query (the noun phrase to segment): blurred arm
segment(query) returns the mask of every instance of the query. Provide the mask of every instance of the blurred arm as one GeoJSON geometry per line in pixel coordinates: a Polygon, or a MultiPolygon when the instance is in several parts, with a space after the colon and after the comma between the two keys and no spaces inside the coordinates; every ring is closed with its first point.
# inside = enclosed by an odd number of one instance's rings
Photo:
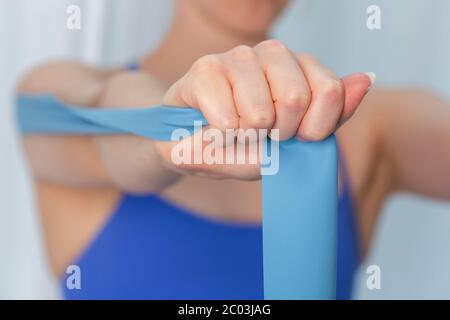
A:
{"type": "Polygon", "coordinates": [[[450,199],[450,104],[431,93],[418,90],[404,90],[400,91],[387,91],[385,97],[378,106],[378,130],[382,151],[390,168],[391,178],[391,186],[393,190],[413,192],[436,198],[450,199]]]}
{"type": "MultiPolygon", "coordinates": [[[[158,191],[176,179],[178,175],[163,166],[154,149],[152,141],[132,136],[106,136],[28,135],[24,138],[25,149],[34,176],[39,180],[77,187],[104,187],[117,186],[124,190],[134,192],[149,192],[158,191]]],[[[99,71],[74,63],[62,62],[42,66],[29,73],[20,84],[18,89],[19,93],[48,93],[69,104],[90,107],[142,107],[159,103],[164,92],[160,85],[150,75],[139,73],[119,73],[113,74],[99,71]]]]}

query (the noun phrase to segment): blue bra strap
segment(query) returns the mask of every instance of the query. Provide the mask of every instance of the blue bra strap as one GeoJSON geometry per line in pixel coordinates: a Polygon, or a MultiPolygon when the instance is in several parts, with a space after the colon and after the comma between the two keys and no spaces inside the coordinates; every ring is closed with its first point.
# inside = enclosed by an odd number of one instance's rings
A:
{"type": "MultiPolygon", "coordinates": [[[[334,299],[336,292],[335,285],[336,281],[337,213],[338,204],[337,195],[337,154],[335,136],[318,143],[301,142],[295,139],[280,143],[279,154],[279,170],[277,174],[262,176],[263,198],[263,247],[264,291],[265,299],[334,299]]],[[[195,132],[194,121],[201,121],[204,125],[208,123],[199,111],[193,109],[162,106],[140,109],[94,109],[66,105],[49,95],[22,95],[17,97],[18,122],[23,133],[60,134],[132,134],[158,140],[170,140],[174,129],[185,128],[191,133],[195,132]]],[[[272,142],[268,140],[269,147],[272,142]]]]}
{"type": "Polygon", "coordinates": [[[128,64],[126,68],[129,71],[136,71],[140,70],[140,66],[138,62],[135,62],[128,64]]]}

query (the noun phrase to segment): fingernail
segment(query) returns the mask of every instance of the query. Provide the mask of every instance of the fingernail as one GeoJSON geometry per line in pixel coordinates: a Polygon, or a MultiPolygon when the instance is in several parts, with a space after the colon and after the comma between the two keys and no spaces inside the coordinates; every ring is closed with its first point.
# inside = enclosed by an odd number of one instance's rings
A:
{"type": "Polygon", "coordinates": [[[369,89],[375,84],[377,76],[376,75],[374,72],[368,72],[366,73],[365,73],[369,78],[371,82],[371,84],[369,88],[369,89]]]}

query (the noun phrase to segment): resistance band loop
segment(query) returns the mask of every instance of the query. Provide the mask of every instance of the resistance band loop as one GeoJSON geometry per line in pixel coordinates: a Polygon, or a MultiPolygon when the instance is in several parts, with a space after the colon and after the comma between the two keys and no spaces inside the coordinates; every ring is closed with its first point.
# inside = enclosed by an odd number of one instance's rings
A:
{"type": "MultiPolygon", "coordinates": [[[[308,143],[293,139],[279,143],[279,169],[276,174],[262,176],[263,208],[263,245],[264,291],[265,299],[335,299],[337,220],[337,154],[335,137],[332,136],[322,142],[308,143]]],[[[194,121],[200,121],[207,126],[207,121],[199,111],[193,109],[162,106],[139,109],[95,109],[65,105],[50,95],[19,95],[17,99],[17,109],[19,125],[23,134],[132,134],[157,140],[165,141],[170,140],[174,129],[183,128],[194,134],[194,121]]],[[[267,140],[269,151],[271,141],[267,140]]]]}

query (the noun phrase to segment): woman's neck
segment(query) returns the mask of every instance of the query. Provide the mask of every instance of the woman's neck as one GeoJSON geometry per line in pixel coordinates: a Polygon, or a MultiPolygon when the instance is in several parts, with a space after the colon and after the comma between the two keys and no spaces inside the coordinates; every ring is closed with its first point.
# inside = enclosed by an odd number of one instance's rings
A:
{"type": "Polygon", "coordinates": [[[266,39],[265,35],[251,37],[240,34],[227,29],[223,26],[192,8],[191,6],[180,4],[177,8],[174,21],[165,38],[157,50],[142,59],[141,64],[141,68],[151,73],[156,77],[168,84],[173,83],[186,73],[191,65],[199,58],[208,54],[225,52],[236,46],[244,44],[245,45],[253,46],[266,39]]]}

